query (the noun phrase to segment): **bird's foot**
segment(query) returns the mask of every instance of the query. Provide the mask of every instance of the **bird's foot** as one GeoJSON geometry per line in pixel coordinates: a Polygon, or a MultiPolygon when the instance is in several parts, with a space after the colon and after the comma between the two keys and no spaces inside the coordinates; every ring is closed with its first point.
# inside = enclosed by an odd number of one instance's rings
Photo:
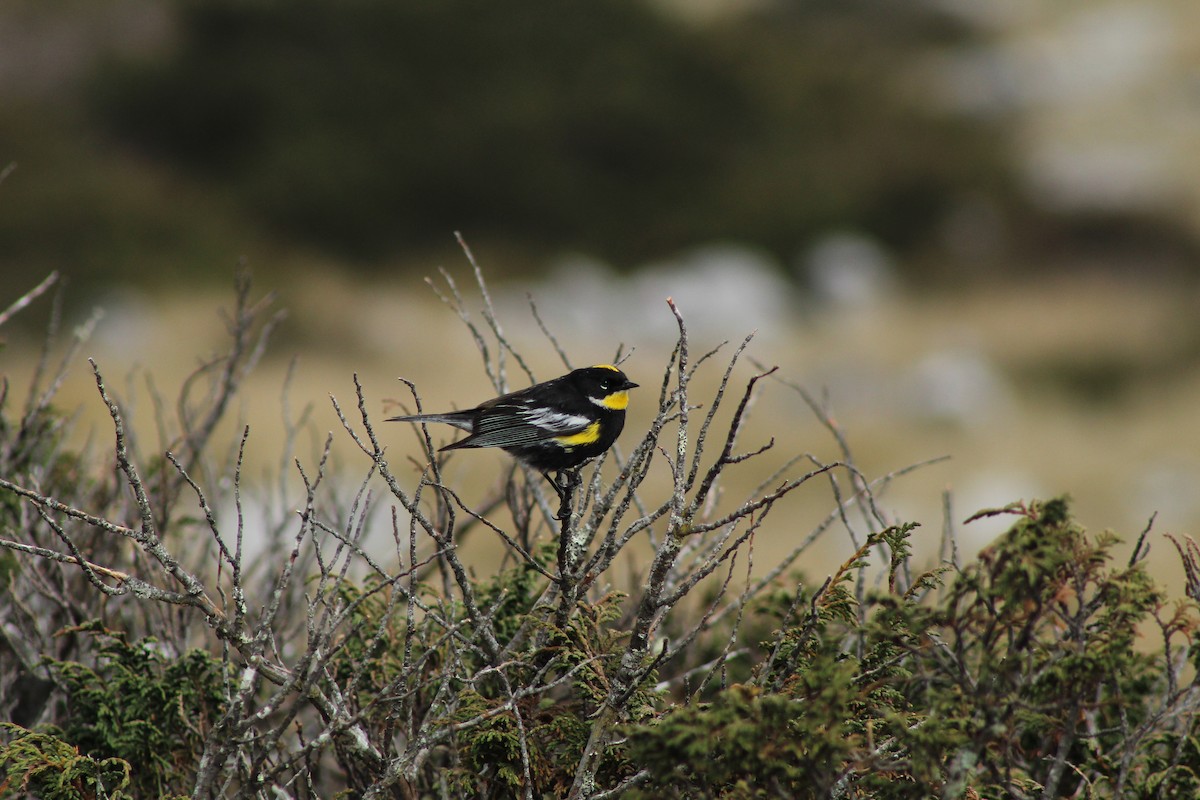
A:
{"type": "Polygon", "coordinates": [[[555,489],[560,501],[560,509],[556,518],[561,520],[570,517],[570,503],[574,490],[583,482],[578,469],[557,470],[552,478],[549,472],[543,474],[555,489]]]}

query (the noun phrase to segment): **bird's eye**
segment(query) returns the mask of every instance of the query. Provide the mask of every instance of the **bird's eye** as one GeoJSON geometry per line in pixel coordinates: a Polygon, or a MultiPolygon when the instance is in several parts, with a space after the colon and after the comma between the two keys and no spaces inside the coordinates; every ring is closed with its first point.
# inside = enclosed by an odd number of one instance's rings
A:
{"type": "Polygon", "coordinates": [[[608,390],[610,384],[606,381],[602,381],[600,384],[600,388],[603,390],[608,390]]]}

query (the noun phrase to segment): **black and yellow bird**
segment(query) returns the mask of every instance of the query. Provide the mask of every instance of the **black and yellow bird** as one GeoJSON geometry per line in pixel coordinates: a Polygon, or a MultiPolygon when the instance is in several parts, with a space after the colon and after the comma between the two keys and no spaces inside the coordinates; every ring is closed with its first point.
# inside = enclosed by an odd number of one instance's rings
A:
{"type": "MultiPolygon", "coordinates": [[[[521,462],[547,475],[572,470],[609,449],[623,429],[629,397],[628,390],[639,386],[613,365],[598,365],[577,369],[560,377],[489,400],[473,408],[461,411],[391,417],[388,421],[449,424],[469,432],[468,436],[444,447],[440,451],[468,448],[500,447],[521,462]]],[[[561,485],[551,478],[557,489],[561,485]]]]}

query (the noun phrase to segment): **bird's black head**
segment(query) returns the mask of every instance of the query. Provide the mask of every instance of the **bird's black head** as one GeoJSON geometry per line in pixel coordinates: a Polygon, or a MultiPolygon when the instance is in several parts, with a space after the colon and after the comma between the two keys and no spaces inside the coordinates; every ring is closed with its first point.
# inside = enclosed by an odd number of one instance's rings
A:
{"type": "Polygon", "coordinates": [[[622,371],[612,365],[599,365],[575,370],[569,376],[571,380],[593,403],[609,410],[624,410],[628,404],[628,390],[639,385],[628,379],[622,371]]]}

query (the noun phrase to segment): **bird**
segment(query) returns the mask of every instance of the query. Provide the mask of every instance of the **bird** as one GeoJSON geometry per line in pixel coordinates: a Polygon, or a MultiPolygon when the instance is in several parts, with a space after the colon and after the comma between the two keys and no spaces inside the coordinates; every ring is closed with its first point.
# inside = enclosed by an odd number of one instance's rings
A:
{"type": "Polygon", "coordinates": [[[470,448],[499,447],[520,462],[542,473],[562,496],[563,488],[559,478],[608,450],[623,430],[630,390],[638,386],[614,365],[601,364],[574,370],[557,378],[497,397],[466,410],[438,413],[395,416],[386,421],[422,423],[445,423],[469,432],[467,437],[440,448],[439,452],[470,448]]]}

